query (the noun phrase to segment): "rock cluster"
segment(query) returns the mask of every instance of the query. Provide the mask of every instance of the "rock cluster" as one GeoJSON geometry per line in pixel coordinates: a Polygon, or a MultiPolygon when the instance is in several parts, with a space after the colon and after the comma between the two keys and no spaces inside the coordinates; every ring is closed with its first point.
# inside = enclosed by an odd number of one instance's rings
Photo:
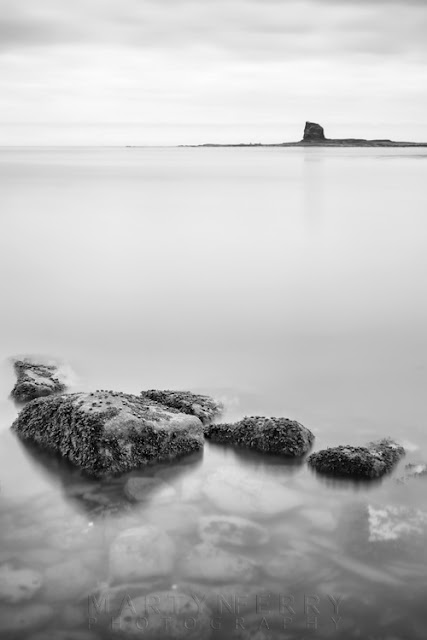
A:
{"type": "Polygon", "coordinates": [[[146,398],[122,393],[97,391],[93,393],[79,393],[58,395],[34,400],[24,407],[12,427],[22,439],[31,441],[46,449],[55,451],[93,476],[124,472],[148,463],[171,459],[203,448],[203,426],[198,418],[161,405],[146,398]]]}
{"type": "Polygon", "coordinates": [[[40,397],[48,396],[65,391],[65,384],[60,380],[60,376],[57,367],[53,365],[39,364],[24,360],[15,360],[14,367],[17,377],[17,381],[11,393],[12,397],[19,402],[24,403],[40,397]]]}
{"type": "Polygon", "coordinates": [[[213,424],[205,427],[205,437],[215,442],[222,443],[228,443],[238,446],[255,449],[262,452],[294,457],[303,456],[310,448],[314,439],[313,433],[307,428],[295,421],[284,418],[269,418],[257,416],[245,418],[235,424],[213,424]]]}

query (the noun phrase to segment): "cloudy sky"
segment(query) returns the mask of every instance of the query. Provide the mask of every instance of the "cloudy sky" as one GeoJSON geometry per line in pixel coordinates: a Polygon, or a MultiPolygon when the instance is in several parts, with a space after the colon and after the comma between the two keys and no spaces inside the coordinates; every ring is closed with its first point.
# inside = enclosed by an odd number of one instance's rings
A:
{"type": "Polygon", "coordinates": [[[321,121],[330,137],[359,136],[427,140],[427,0],[0,0],[0,144],[168,144],[202,142],[274,141],[299,139],[306,119],[321,121]]]}

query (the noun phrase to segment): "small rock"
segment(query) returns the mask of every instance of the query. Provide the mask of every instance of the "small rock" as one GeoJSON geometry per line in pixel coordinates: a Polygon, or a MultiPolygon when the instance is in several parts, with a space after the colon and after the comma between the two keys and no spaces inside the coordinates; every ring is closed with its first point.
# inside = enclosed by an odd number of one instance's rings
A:
{"type": "Polygon", "coordinates": [[[205,437],[217,443],[230,444],[242,447],[255,449],[261,452],[294,457],[301,457],[309,450],[314,439],[313,433],[307,428],[295,421],[284,418],[268,418],[255,416],[245,418],[239,422],[232,424],[214,424],[205,427],[205,437]]]}
{"type": "Polygon", "coordinates": [[[30,599],[40,590],[43,581],[42,576],[39,572],[29,569],[18,569],[9,564],[0,566],[0,600],[13,604],[22,602],[30,599]]]}
{"type": "Polygon", "coordinates": [[[245,582],[250,581],[253,577],[255,567],[255,563],[249,559],[235,553],[228,552],[210,543],[206,542],[195,546],[182,559],[181,565],[182,569],[182,574],[184,578],[211,582],[226,581],[238,581],[245,582]]]}
{"type": "Polygon", "coordinates": [[[171,538],[165,533],[153,525],[147,525],[122,531],[111,544],[109,558],[110,573],[112,578],[117,581],[123,581],[142,580],[147,578],[167,575],[172,570],[175,554],[175,546],[171,538]]]}
{"type": "Polygon", "coordinates": [[[363,447],[340,446],[319,451],[309,456],[308,464],[315,468],[319,473],[336,476],[360,478],[378,478],[389,472],[405,453],[404,448],[389,439],[384,439],[377,442],[370,443],[363,447]]]}
{"type": "Polygon", "coordinates": [[[265,544],[269,539],[269,535],[266,529],[252,521],[234,516],[219,515],[213,516],[205,516],[200,518],[198,527],[200,536],[205,542],[209,542],[216,545],[222,545],[227,544],[235,546],[257,546],[265,544]]]}
{"type": "Polygon", "coordinates": [[[127,497],[131,500],[139,502],[146,501],[151,501],[157,504],[168,502],[174,499],[176,495],[176,490],[170,485],[156,477],[132,477],[127,480],[124,490],[127,497]]]}
{"type": "Polygon", "coordinates": [[[17,377],[17,381],[11,393],[12,397],[19,402],[28,402],[36,398],[47,396],[65,391],[66,387],[62,380],[57,367],[54,365],[48,365],[32,362],[28,360],[15,360],[14,367],[17,377]]]}

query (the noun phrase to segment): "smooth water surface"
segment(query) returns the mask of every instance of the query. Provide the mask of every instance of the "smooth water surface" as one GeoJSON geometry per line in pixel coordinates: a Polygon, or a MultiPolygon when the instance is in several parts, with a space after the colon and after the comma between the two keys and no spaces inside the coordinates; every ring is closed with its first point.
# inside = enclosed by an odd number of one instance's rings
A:
{"type": "MultiPolygon", "coordinates": [[[[426,404],[427,365],[425,276],[427,269],[427,157],[423,149],[188,149],[165,148],[47,149],[0,149],[0,223],[1,323],[0,542],[0,634],[7,638],[61,638],[109,637],[117,629],[117,600],[127,594],[132,598],[169,589],[201,592],[217,615],[216,595],[248,595],[246,609],[226,608],[212,638],[268,638],[267,625],[276,630],[287,624],[286,638],[322,637],[425,638],[427,593],[425,477],[399,483],[407,463],[427,461],[426,404]],[[113,389],[135,393],[147,388],[188,389],[212,394],[225,402],[227,421],[250,415],[285,416],[299,420],[316,434],[315,449],[338,444],[358,444],[389,435],[404,444],[408,455],[389,478],[370,484],[326,480],[316,476],[303,464],[207,444],[203,456],[130,474],[159,476],[175,489],[168,501],[152,493],[143,503],[130,503],[123,490],[127,477],[96,483],[49,456],[23,446],[8,429],[18,410],[7,397],[15,381],[7,357],[37,353],[61,359],[71,367],[70,390],[113,389]],[[167,532],[175,546],[174,564],[165,576],[138,582],[112,579],[109,554],[118,532],[149,523],[167,532]],[[264,527],[265,541],[249,539],[239,547],[224,539],[215,542],[223,555],[203,572],[190,553],[202,542],[199,518],[215,514],[248,518],[264,527]],[[14,600],[1,590],[9,570],[35,570],[43,586],[14,600]],[[111,611],[88,611],[88,596],[111,593],[111,611]],[[240,576],[232,571],[238,556],[244,567],[240,576]],[[60,631],[87,630],[85,635],[59,635],[60,631]],[[270,592],[267,609],[258,603],[270,592]]],[[[200,637],[182,628],[170,637],[200,637]]],[[[149,638],[148,632],[133,626],[133,635],[149,638]]]]}

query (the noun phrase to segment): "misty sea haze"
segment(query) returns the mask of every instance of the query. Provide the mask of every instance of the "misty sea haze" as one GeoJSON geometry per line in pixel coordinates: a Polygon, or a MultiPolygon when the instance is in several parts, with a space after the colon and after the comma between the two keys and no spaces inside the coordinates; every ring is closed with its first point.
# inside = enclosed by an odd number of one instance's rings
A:
{"type": "MultiPolygon", "coordinates": [[[[197,526],[188,528],[188,507],[197,516],[224,512],[246,518],[243,511],[223,508],[202,491],[211,472],[229,468],[238,487],[254,475],[267,487],[281,487],[298,497],[297,504],[279,513],[253,513],[248,516],[269,531],[269,545],[242,550],[257,564],[251,580],[217,580],[217,588],[294,594],[296,603],[289,639],[312,631],[299,596],[307,592],[319,598],[316,637],[353,637],[353,633],[412,638],[424,637],[427,574],[425,538],[372,534],[373,514],[382,512],[390,530],[397,531],[400,509],[414,508],[412,527],[421,527],[419,510],[425,506],[425,477],[409,483],[397,482],[407,463],[427,461],[426,403],[427,371],[427,298],[425,294],[427,218],[426,151],[422,149],[228,148],[9,148],[0,149],[1,392],[0,397],[0,552],[2,561],[18,562],[44,575],[44,585],[32,602],[45,607],[45,615],[18,625],[13,615],[15,604],[0,605],[0,637],[28,638],[39,629],[87,629],[87,595],[112,586],[108,573],[109,545],[120,530],[160,518],[155,500],[129,507],[122,492],[127,476],[78,493],[90,482],[68,466],[23,446],[9,429],[19,410],[8,397],[15,379],[8,357],[35,353],[65,362],[72,390],[112,389],[137,394],[143,389],[187,389],[212,395],[224,401],[226,422],[250,415],[283,416],[297,420],[315,432],[314,450],[340,444],[358,445],[390,435],[406,447],[406,457],[389,477],[369,485],[321,479],[304,465],[206,443],[203,457],[190,464],[161,465],[160,473],[178,492],[166,527],[182,554],[198,542],[197,526]],[[334,629],[329,593],[342,595],[342,626],[334,629]],[[78,577],[68,575],[66,562],[84,567],[78,577]],[[276,558],[284,576],[267,569],[276,558]],[[90,526],[92,538],[81,537],[90,526]]],[[[171,574],[144,587],[146,593],[190,581],[210,593],[212,583],[189,576],[178,562],[171,574]]],[[[93,638],[111,637],[107,622],[99,619],[92,629],[93,638]]],[[[227,627],[212,634],[217,639],[233,637],[227,627]]],[[[138,475],[159,473],[158,469],[145,469],[138,475]]],[[[254,609],[247,618],[254,625],[254,609]]]]}

